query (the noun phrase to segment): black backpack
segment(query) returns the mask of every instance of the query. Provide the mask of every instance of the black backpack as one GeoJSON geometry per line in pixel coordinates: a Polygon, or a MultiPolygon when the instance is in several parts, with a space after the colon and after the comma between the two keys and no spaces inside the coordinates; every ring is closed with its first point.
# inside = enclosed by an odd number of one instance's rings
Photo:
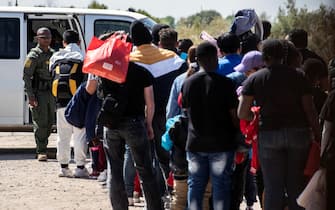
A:
{"type": "Polygon", "coordinates": [[[188,134],[188,120],[187,113],[183,113],[179,118],[169,130],[169,134],[170,138],[175,146],[179,149],[183,151],[184,151],[186,147],[186,143],[188,134]]]}
{"type": "Polygon", "coordinates": [[[99,77],[98,82],[98,86],[97,93],[98,97],[102,98],[103,102],[99,113],[98,114],[97,120],[99,124],[104,126],[110,128],[110,129],[117,128],[121,119],[124,115],[126,108],[128,104],[128,89],[126,83],[120,84],[109,80],[104,78],[99,77]]]}
{"type": "Polygon", "coordinates": [[[62,60],[57,60],[51,67],[53,77],[52,88],[52,93],[56,98],[58,100],[70,100],[75,93],[80,84],[83,82],[84,78],[84,74],[82,73],[82,69],[83,63],[81,60],[67,59],[60,59],[62,60]]]}

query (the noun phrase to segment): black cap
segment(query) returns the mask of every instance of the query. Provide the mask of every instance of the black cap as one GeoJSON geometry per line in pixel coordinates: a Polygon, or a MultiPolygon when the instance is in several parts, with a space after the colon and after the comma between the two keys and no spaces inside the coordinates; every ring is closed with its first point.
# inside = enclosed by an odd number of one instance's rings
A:
{"type": "Polygon", "coordinates": [[[155,24],[152,29],[152,37],[153,41],[152,42],[156,45],[158,45],[158,43],[160,40],[159,31],[164,28],[169,28],[169,25],[163,24],[155,24]]]}
{"type": "Polygon", "coordinates": [[[143,23],[137,20],[133,22],[130,27],[130,33],[132,41],[135,46],[139,46],[143,44],[150,44],[152,40],[152,37],[149,30],[145,27],[143,23]]]}

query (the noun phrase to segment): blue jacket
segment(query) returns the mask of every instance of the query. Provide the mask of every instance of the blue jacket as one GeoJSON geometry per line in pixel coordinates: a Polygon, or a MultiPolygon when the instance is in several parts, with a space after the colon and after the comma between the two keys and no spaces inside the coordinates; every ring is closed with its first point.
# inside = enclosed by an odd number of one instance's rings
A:
{"type": "Polygon", "coordinates": [[[91,95],[85,90],[86,82],[85,82],[80,85],[75,94],[71,99],[69,103],[67,104],[65,112],[65,117],[68,122],[72,125],[79,128],[83,128],[85,126],[86,110],[87,105],[91,95]]]}
{"type": "Polygon", "coordinates": [[[88,140],[90,140],[97,135],[95,135],[95,131],[97,115],[100,109],[101,105],[101,100],[97,98],[97,94],[90,95],[86,90],[85,85],[86,87],[86,81],[80,85],[75,94],[70,101],[67,106],[65,112],[65,117],[68,122],[72,125],[76,127],[81,128],[86,127],[86,135],[88,140]]]}
{"type": "Polygon", "coordinates": [[[170,94],[166,108],[166,119],[168,119],[181,114],[181,109],[179,105],[178,104],[178,97],[181,91],[182,85],[187,76],[187,72],[186,72],[176,77],[176,78],[173,83],[171,89],[170,94]]]}
{"type": "Polygon", "coordinates": [[[96,137],[97,134],[100,138],[102,138],[103,134],[102,133],[102,126],[98,127],[101,129],[96,130],[97,126],[97,117],[102,105],[102,100],[98,98],[96,93],[92,95],[91,95],[87,105],[85,119],[86,137],[88,141],[92,140],[92,138],[96,137]]]}

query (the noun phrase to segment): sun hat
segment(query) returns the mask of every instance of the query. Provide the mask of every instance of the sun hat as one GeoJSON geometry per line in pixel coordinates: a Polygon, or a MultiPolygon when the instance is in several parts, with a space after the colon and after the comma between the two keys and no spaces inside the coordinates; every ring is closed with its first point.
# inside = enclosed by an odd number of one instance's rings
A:
{"type": "Polygon", "coordinates": [[[238,72],[244,73],[249,70],[256,68],[260,68],[264,66],[264,63],[262,59],[262,53],[258,51],[251,51],[247,53],[246,53],[242,59],[241,63],[238,65],[234,67],[234,70],[238,72]]]}

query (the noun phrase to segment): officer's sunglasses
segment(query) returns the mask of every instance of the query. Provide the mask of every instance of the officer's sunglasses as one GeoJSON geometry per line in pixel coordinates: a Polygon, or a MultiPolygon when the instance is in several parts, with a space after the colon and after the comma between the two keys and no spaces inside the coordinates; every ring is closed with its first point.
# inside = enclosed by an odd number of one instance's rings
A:
{"type": "Polygon", "coordinates": [[[36,38],[45,39],[51,39],[51,37],[46,37],[42,36],[44,37],[38,37],[36,38]]]}

